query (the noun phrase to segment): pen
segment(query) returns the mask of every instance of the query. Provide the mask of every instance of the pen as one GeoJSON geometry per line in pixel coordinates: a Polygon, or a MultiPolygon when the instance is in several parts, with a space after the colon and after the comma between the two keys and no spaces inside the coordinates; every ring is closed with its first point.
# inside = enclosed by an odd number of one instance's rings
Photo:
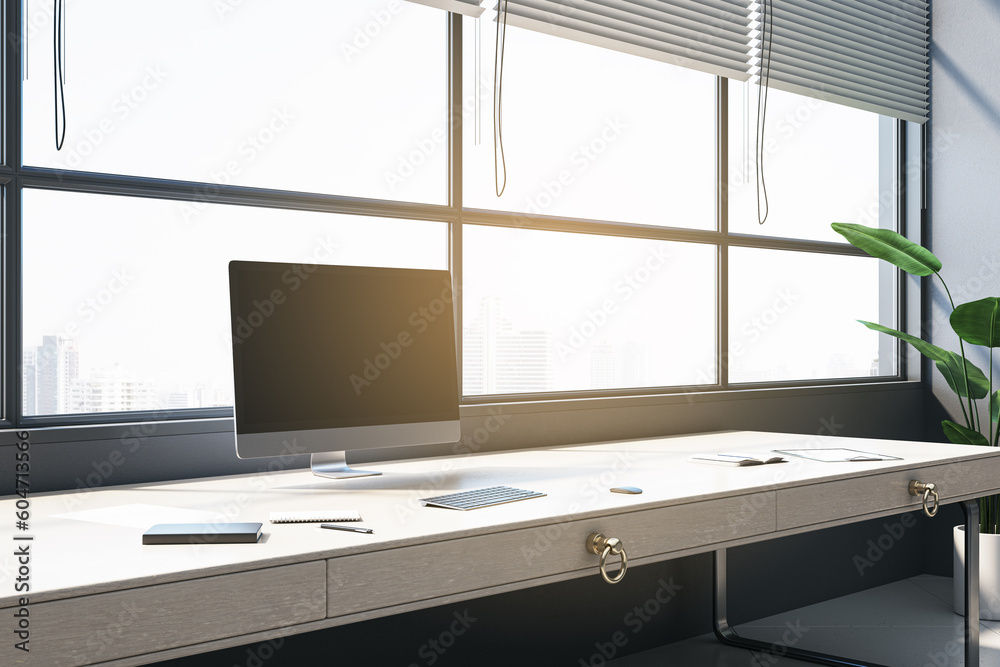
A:
{"type": "Polygon", "coordinates": [[[336,524],[324,523],[321,524],[321,528],[368,534],[372,534],[373,530],[369,528],[357,527],[336,524]]]}

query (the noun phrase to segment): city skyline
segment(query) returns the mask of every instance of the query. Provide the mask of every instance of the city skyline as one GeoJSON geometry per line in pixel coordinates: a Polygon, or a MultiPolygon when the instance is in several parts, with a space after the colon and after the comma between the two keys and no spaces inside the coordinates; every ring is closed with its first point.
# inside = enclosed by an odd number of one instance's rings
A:
{"type": "Polygon", "coordinates": [[[200,382],[187,387],[162,389],[151,379],[137,377],[120,363],[112,367],[92,367],[81,373],[79,360],[80,352],[78,342],[75,338],[59,334],[43,335],[41,344],[24,350],[22,369],[22,408],[25,415],[33,416],[109,412],[148,411],[232,406],[232,392],[200,382]]]}

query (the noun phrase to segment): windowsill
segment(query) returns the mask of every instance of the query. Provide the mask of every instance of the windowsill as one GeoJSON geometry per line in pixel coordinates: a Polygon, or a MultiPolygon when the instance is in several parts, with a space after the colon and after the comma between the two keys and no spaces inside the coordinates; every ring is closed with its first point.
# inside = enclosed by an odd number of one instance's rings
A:
{"type": "MultiPolygon", "coordinates": [[[[880,392],[914,391],[921,387],[920,381],[884,381],[843,383],[819,385],[736,389],[649,395],[633,395],[609,397],[576,397],[502,401],[485,399],[481,402],[462,405],[459,412],[462,418],[475,419],[492,415],[500,411],[505,415],[552,413],[579,411],[630,409],[646,407],[709,404],[748,400],[780,400],[784,398],[880,392]]],[[[9,441],[17,431],[29,431],[32,445],[51,443],[98,441],[139,437],[147,438],[233,432],[233,421],[232,417],[125,422],[108,424],[72,425],[7,429],[9,441]]]]}
{"type": "Polygon", "coordinates": [[[496,401],[486,397],[480,402],[469,403],[461,407],[462,417],[486,415],[499,408],[510,414],[600,409],[629,408],[648,406],[723,402],[737,400],[776,399],[791,396],[813,396],[865,392],[912,390],[920,387],[920,381],[898,380],[835,383],[814,385],[757,387],[748,385],[744,388],[724,390],[711,390],[658,394],[645,394],[609,397],[540,398],[536,400],[496,401]]]}

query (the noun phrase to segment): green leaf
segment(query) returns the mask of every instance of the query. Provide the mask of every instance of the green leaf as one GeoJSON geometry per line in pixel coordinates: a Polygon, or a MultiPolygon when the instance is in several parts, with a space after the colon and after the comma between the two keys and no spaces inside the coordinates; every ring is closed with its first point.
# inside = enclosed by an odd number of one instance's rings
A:
{"type": "Polygon", "coordinates": [[[935,361],[948,361],[950,352],[944,350],[917,337],[911,335],[876,323],[861,320],[857,320],[870,329],[891,335],[911,344],[923,355],[935,361]]]}
{"type": "Polygon", "coordinates": [[[992,422],[996,422],[1000,421],[1000,390],[994,391],[990,398],[990,416],[992,422]]]}
{"type": "Polygon", "coordinates": [[[966,359],[966,368],[969,391],[966,391],[966,379],[962,371],[962,356],[952,352],[945,352],[950,357],[944,362],[935,360],[935,365],[942,374],[951,389],[960,397],[965,397],[971,393],[971,398],[978,400],[984,398],[988,395],[990,387],[989,381],[984,372],[966,359]]]}
{"type": "Polygon", "coordinates": [[[962,444],[988,446],[989,443],[986,437],[977,432],[955,423],[948,420],[942,420],[943,431],[950,441],[955,444],[962,444]]]}
{"type": "Polygon", "coordinates": [[[991,347],[1000,347],[1000,299],[993,296],[979,300],[960,305],[955,308],[950,317],[950,322],[953,329],[962,339],[973,344],[991,347]]]}
{"type": "Polygon", "coordinates": [[[928,250],[892,230],[871,228],[863,225],[851,223],[832,223],[832,228],[845,237],[848,242],[872,256],[887,261],[913,275],[926,276],[935,273],[941,269],[941,262],[928,250]]]}
{"type": "Polygon", "coordinates": [[[966,391],[966,380],[962,370],[962,357],[954,352],[947,351],[912,335],[875,323],[859,320],[863,324],[870,329],[891,335],[913,345],[919,352],[933,361],[944,377],[950,388],[960,397],[967,397],[971,392],[971,397],[976,400],[986,397],[989,392],[990,384],[984,373],[972,363],[966,360],[966,372],[968,376],[969,392],[966,391]]]}

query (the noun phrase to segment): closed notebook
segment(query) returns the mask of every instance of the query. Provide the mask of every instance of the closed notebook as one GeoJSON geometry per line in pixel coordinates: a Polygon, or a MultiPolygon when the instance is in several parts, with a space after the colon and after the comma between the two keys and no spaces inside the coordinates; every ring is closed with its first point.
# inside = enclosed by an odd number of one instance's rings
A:
{"type": "Polygon", "coordinates": [[[196,523],[156,524],[144,533],[142,537],[142,544],[209,544],[256,543],[261,535],[262,523],[196,523]]]}
{"type": "Polygon", "coordinates": [[[328,522],[338,522],[361,521],[361,516],[357,511],[351,510],[310,510],[302,511],[271,512],[268,520],[272,523],[328,522]]]}

